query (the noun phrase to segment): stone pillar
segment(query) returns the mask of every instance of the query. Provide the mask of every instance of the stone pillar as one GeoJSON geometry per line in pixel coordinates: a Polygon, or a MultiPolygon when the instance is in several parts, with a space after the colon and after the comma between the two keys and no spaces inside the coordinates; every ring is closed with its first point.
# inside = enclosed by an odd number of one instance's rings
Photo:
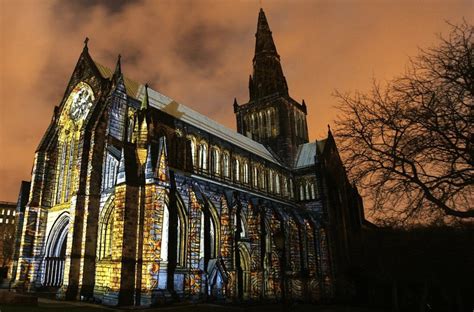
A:
{"type": "Polygon", "coordinates": [[[251,258],[250,271],[250,298],[253,300],[260,300],[263,296],[262,289],[263,291],[263,274],[261,264],[261,239],[260,210],[260,206],[256,205],[249,204],[247,210],[248,236],[250,240],[250,253],[251,258]]]}
{"type": "Polygon", "coordinates": [[[143,228],[143,241],[141,275],[141,305],[151,305],[157,298],[159,289],[163,286],[166,288],[166,272],[162,270],[160,275],[160,263],[161,253],[163,217],[164,207],[167,195],[166,188],[162,185],[153,183],[145,185],[145,196],[143,228]],[[160,277],[165,280],[160,283],[160,277]]]}
{"type": "Polygon", "coordinates": [[[105,135],[107,123],[105,119],[101,118],[93,134],[91,141],[91,149],[88,156],[87,175],[86,180],[86,187],[85,191],[86,195],[84,213],[84,222],[81,243],[81,254],[79,266],[79,293],[81,298],[91,298],[93,295],[94,281],[95,283],[97,240],[98,227],[100,204],[100,194],[102,178],[102,167],[104,159],[105,139],[105,135]]]}
{"type": "Polygon", "coordinates": [[[187,253],[187,266],[189,270],[185,277],[185,294],[192,298],[198,298],[201,291],[202,283],[202,273],[199,267],[200,257],[200,242],[201,220],[202,209],[191,186],[189,188],[189,225],[188,230],[187,253]]]}

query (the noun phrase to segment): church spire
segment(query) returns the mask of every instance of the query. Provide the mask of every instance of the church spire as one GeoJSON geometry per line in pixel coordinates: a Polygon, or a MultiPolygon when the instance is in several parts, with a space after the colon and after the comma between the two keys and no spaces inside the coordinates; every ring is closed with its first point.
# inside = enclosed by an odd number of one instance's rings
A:
{"type": "Polygon", "coordinates": [[[272,36],[272,32],[271,31],[263,9],[260,9],[258,18],[256,38],[255,55],[256,56],[261,53],[269,53],[274,55],[279,58],[272,36]]]}
{"type": "Polygon", "coordinates": [[[260,9],[257,26],[255,51],[255,55],[253,59],[253,76],[249,83],[250,100],[256,100],[260,98],[274,94],[278,94],[284,96],[288,95],[288,89],[285,77],[284,77],[280,61],[280,57],[277,52],[277,51],[268,22],[263,9],[260,9]]]}

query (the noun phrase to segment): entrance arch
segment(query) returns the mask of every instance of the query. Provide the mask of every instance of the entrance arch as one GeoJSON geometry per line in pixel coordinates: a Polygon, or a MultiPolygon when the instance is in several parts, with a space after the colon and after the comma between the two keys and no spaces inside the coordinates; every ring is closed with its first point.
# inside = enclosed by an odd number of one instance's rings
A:
{"type": "Polygon", "coordinates": [[[45,247],[45,256],[43,262],[43,271],[44,273],[42,282],[43,286],[58,287],[62,285],[64,276],[64,269],[66,249],[67,237],[69,229],[69,222],[70,220],[69,213],[64,212],[57,218],[52,227],[48,236],[45,247]]]}
{"type": "Polygon", "coordinates": [[[238,274],[238,292],[240,300],[248,300],[250,297],[250,260],[251,262],[250,255],[248,249],[245,244],[239,243],[238,251],[239,253],[239,264],[237,268],[238,274]]]}

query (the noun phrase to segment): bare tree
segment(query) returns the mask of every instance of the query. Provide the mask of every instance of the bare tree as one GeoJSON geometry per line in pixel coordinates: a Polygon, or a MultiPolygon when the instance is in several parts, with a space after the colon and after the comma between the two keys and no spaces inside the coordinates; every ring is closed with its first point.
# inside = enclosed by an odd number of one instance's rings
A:
{"type": "Polygon", "coordinates": [[[442,218],[449,216],[454,219],[463,220],[474,217],[473,183],[474,179],[474,83],[473,26],[464,21],[461,25],[451,25],[451,32],[447,38],[440,37],[440,43],[435,47],[420,51],[420,55],[411,60],[405,74],[382,86],[375,81],[369,93],[335,93],[341,103],[338,107],[341,113],[337,121],[337,135],[342,153],[352,178],[373,203],[375,209],[403,221],[424,218],[442,218]]]}

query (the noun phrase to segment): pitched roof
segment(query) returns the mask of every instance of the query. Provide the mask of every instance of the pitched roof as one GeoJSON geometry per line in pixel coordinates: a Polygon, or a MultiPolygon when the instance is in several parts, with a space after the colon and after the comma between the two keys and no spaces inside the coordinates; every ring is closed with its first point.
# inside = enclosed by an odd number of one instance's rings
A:
{"type": "Polygon", "coordinates": [[[315,164],[316,148],[316,142],[310,142],[308,143],[302,144],[298,146],[297,156],[295,160],[295,166],[294,164],[295,169],[298,169],[314,165],[315,164]]]}
{"type": "MultiPolygon", "coordinates": [[[[127,94],[127,95],[136,99],[138,98],[139,92],[138,94],[139,89],[141,86],[141,84],[124,76],[124,81],[127,94]]],[[[113,75],[114,71],[107,67],[102,65],[99,63],[94,61],[94,62],[100,73],[104,78],[106,78],[110,79],[113,75]]]]}
{"type": "MultiPolygon", "coordinates": [[[[149,104],[152,107],[156,108],[169,114],[176,118],[205,131],[254,154],[276,164],[281,165],[275,157],[261,144],[247,137],[242,135],[234,130],[228,128],[186,106],[177,102],[166,96],[148,87],[149,104]]],[[[144,86],[140,86],[139,91],[139,99],[141,100],[145,95],[145,90],[144,86]]]]}

